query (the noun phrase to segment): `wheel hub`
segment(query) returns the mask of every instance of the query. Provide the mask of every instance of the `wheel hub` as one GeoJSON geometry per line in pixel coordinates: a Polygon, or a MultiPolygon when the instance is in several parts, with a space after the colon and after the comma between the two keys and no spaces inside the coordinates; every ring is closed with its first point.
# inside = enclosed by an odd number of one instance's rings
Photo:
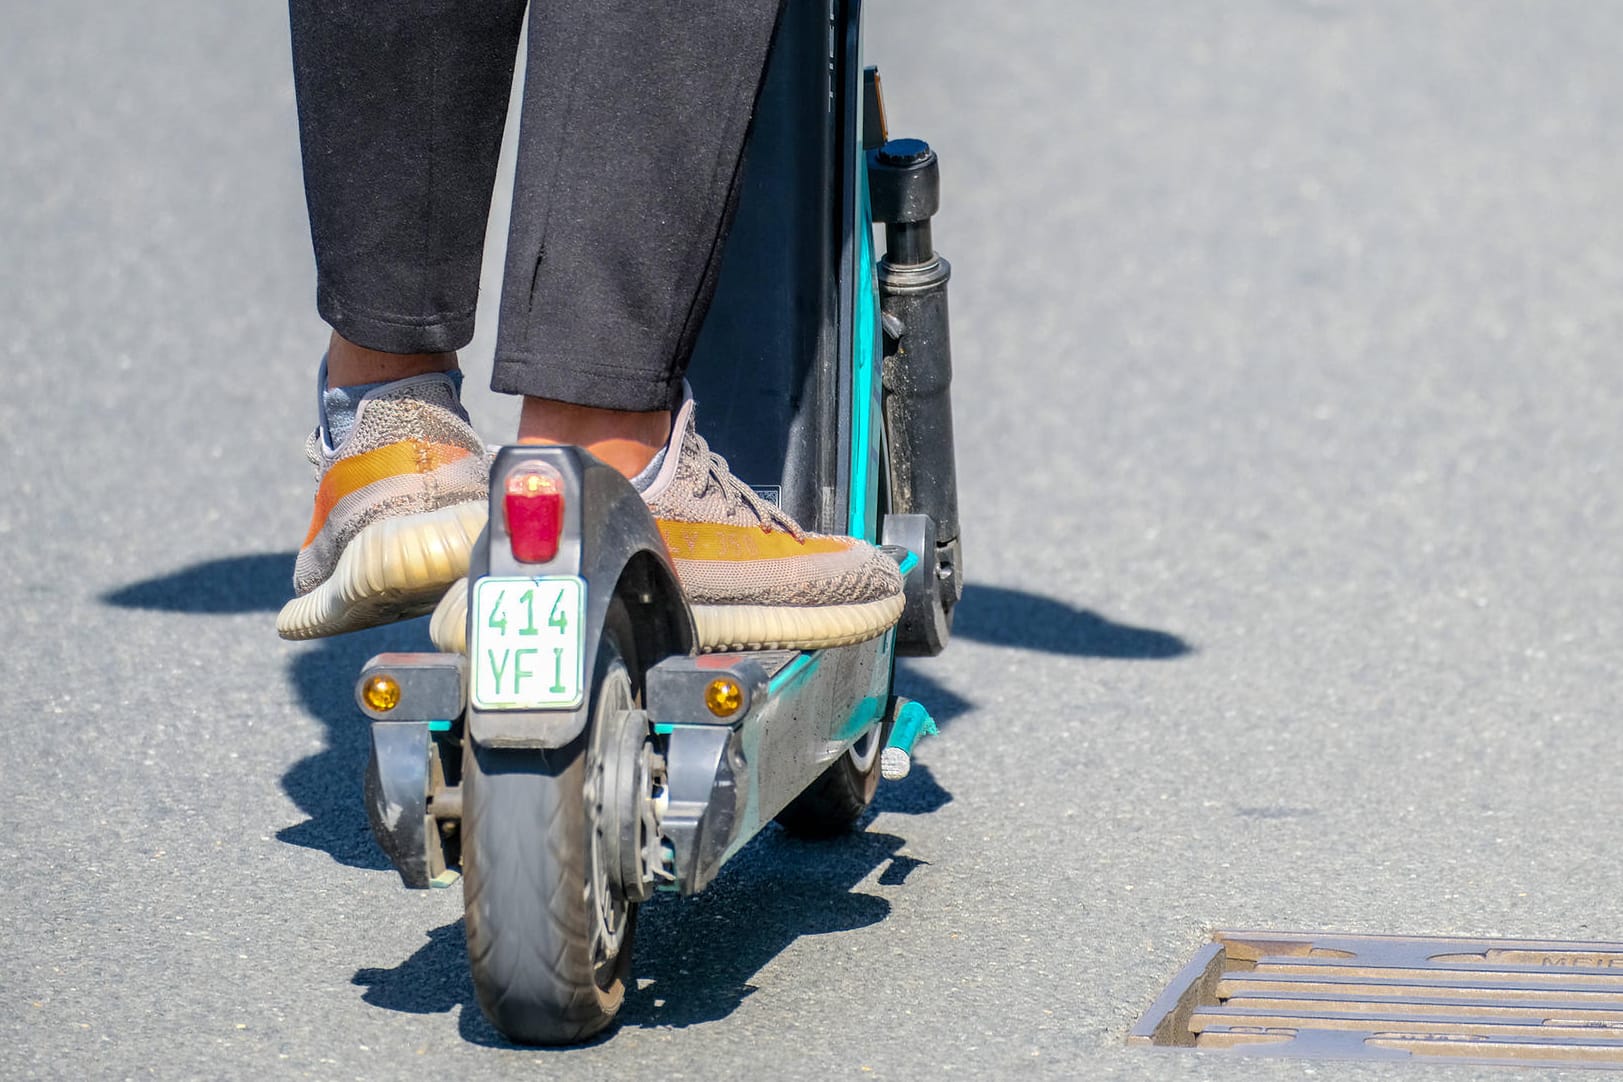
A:
{"type": "Polygon", "coordinates": [[[599,864],[610,894],[622,902],[641,902],[651,896],[658,872],[661,852],[654,792],[663,766],[649,739],[650,725],[647,714],[631,705],[629,692],[621,709],[601,712],[594,742],[598,754],[590,775],[588,804],[592,811],[594,864],[599,864]]]}

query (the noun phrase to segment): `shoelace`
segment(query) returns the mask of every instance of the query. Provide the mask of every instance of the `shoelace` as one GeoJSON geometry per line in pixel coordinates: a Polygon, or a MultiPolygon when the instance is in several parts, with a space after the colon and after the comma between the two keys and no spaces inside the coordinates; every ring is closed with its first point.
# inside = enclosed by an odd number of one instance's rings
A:
{"type": "Polygon", "coordinates": [[[698,443],[699,484],[694,493],[694,499],[702,499],[714,484],[726,498],[729,517],[741,506],[748,506],[764,527],[775,526],[789,533],[798,541],[805,541],[806,533],[787,514],[758,495],[755,491],[732,474],[724,458],[709,449],[706,441],[694,431],[689,436],[698,443]]]}

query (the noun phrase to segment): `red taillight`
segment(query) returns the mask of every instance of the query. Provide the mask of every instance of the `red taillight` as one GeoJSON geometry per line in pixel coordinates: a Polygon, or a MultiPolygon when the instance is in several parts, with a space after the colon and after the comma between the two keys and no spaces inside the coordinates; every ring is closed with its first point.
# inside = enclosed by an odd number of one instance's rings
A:
{"type": "Polygon", "coordinates": [[[528,563],[545,563],[556,557],[563,521],[564,500],[562,476],[554,469],[538,462],[518,466],[505,478],[504,509],[513,557],[518,561],[528,563]]]}

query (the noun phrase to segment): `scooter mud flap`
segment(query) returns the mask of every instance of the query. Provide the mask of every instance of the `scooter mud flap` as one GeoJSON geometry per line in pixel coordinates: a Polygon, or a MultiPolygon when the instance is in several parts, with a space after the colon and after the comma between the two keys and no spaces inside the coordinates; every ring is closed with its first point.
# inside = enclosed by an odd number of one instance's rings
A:
{"type": "Polygon", "coordinates": [[[365,802],[374,837],[408,888],[442,887],[454,882],[457,874],[450,872],[431,801],[447,797],[443,767],[432,733],[449,729],[464,710],[468,667],[462,656],[439,653],[385,653],[368,660],[355,685],[356,704],[372,720],[370,754],[365,775],[365,802]]]}
{"type": "Polygon", "coordinates": [[[365,775],[365,802],[374,837],[407,887],[419,889],[455,883],[456,873],[448,871],[438,828],[428,806],[431,784],[444,787],[427,721],[373,722],[371,729],[371,751],[365,775]]]}
{"type": "Polygon", "coordinates": [[[658,710],[668,737],[666,761],[666,806],[660,820],[661,833],[671,842],[677,889],[687,894],[702,890],[722,864],[732,843],[741,831],[751,792],[751,775],[744,756],[741,724],[767,695],[770,672],[757,658],[736,653],[668,659],[649,671],[646,682],[647,701],[658,710]]]}

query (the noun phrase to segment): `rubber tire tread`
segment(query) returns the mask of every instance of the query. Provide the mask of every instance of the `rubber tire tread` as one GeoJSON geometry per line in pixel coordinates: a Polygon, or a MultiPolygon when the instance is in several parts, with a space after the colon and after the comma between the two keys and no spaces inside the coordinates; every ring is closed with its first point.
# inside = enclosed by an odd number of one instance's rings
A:
{"type": "MultiPolygon", "coordinates": [[[[589,855],[584,789],[590,726],[562,749],[491,749],[468,744],[473,753],[464,757],[463,877],[467,950],[477,1000],[489,1021],[509,1039],[522,1044],[565,1045],[585,1041],[609,1024],[622,1004],[631,960],[636,914],[633,906],[608,995],[598,991],[590,956],[592,916],[585,897],[589,855]]],[[[619,654],[605,634],[593,683],[594,700],[608,657],[619,654]]]]}

